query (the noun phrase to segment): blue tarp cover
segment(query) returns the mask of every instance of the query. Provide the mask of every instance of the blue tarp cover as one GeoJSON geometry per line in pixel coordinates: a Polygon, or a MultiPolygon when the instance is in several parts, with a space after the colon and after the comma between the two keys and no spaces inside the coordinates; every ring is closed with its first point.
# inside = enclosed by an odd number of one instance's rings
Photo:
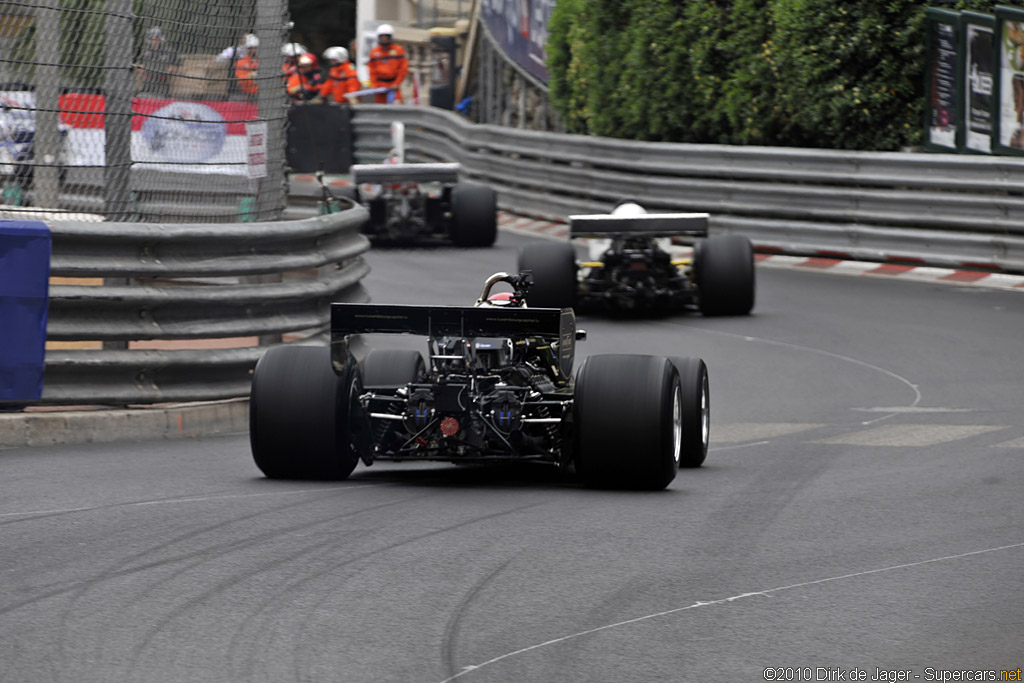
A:
{"type": "Polygon", "coordinates": [[[45,223],[38,221],[0,219],[0,401],[14,401],[37,400],[41,396],[43,385],[51,244],[50,230],[45,223]]]}

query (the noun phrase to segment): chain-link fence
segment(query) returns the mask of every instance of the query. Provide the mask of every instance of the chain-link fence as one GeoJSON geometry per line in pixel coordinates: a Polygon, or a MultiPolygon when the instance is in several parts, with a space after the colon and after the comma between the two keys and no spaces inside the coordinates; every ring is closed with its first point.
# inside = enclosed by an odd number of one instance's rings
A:
{"type": "Polygon", "coordinates": [[[108,220],[147,221],[225,222],[276,219],[284,206],[284,133],[287,105],[282,84],[280,49],[286,34],[287,0],[14,0],[0,3],[0,216],[11,217],[44,210],[49,214],[92,214],[108,220]]]}

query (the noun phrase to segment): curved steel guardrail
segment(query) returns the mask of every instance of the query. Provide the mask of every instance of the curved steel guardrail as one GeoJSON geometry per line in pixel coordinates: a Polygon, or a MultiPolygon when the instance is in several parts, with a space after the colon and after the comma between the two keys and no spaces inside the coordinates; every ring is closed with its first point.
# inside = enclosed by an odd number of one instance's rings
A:
{"type": "Polygon", "coordinates": [[[355,107],[356,158],[378,161],[390,147],[390,122],[404,122],[408,155],[425,160],[459,162],[467,176],[493,186],[499,192],[499,204],[504,210],[562,220],[571,213],[608,211],[619,198],[632,197],[655,209],[710,212],[712,232],[746,234],[760,251],[1024,273],[1024,160],[1002,157],[641,142],[474,124],[450,112],[424,107],[387,105],[355,107]]]}
{"type": "Polygon", "coordinates": [[[362,257],[370,243],[358,230],[367,217],[365,208],[354,206],[338,213],[297,221],[221,224],[171,224],[50,222],[53,242],[51,277],[101,278],[102,284],[51,284],[47,341],[102,343],[105,348],[52,349],[47,351],[42,404],[131,404],[207,400],[246,396],[252,368],[264,349],[260,346],[221,349],[199,348],[164,349],[128,348],[130,342],[141,340],[183,340],[254,337],[271,344],[287,332],[300,343],[323,342],[332,301],[368,301],[360,280],[370,269],[362,257]]]}

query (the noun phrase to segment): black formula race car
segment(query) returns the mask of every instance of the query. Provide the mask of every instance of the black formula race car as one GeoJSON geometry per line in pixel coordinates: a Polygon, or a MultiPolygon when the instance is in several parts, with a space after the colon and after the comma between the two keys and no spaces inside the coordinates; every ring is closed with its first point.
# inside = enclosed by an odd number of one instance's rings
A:
{"type": "Polygon", "coordinates": [[[672,481],[679,467],[699,467],[706,457],[710,424],[708,372],[702,359],[635,355],[600,355],[587,358],[573,376],[575,342],[587,336],[576,325],[572,309],[529,308],[525,304],[529,276],[498,273],[488,279],[476,306],[421,306],[332,303],[331,347],[273,346],[256,365],[251,388],[250,440],[255,463],[270,478],[345,479],[359,462],[428,460],[460,463],[502,461],[538,462],[566,470],[572,465],[588,486],[662,489],[672,481]],[[428,351],[426,363],[418,351],[373,349],[360,367],[350,352],[353,336],[367,333],[400,333],[426,336],[428,351]],[[492,287],[505,282],[513,291],[491,296],[492,287]]]}
{"type": "Polygon", "coordinates": [[[694,308],[706,315],[746,315],[754,308],[755,282],[752,245],[746,237],[734,235],[708,237],[708,214],[649,214],[635,202],[623,202],[611,214],[570,216],[570,242],[540,242],[528,245],[519,251],[518,270],[532,272],[535,280],[530,299],[535,305],[585,309],[599,308],[627,311],[641,311],[694,308]],[[673,258],[673,238],[693,241],[693,257],[673,258]],[[578,262],[572,240],[586,239],[591,252],[588,261],[578,262]]]}
{"type": "Polygon", "coordinates": [[[497,233],[497,210],[496,193],[492,188],[476,183],[459,181],[460,165],[453,163],[405,163],[404,128],[401,124],[392,124],[392,149],[385,164],[355,164],[351,169],[354,187],[344,188],[340,194],[366,206],[371,214],[362,231],[370,238],[390,242],[416,242],[439,239],[461,247],[482,247],[494,245],[497,233]]]}

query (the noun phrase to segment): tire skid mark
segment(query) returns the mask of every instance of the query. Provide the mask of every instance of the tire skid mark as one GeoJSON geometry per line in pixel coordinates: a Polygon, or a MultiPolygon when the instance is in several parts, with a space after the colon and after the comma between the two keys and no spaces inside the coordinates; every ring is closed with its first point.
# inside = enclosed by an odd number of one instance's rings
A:
{"type": "MultiPolygon", "coordinates": [[[[313,563],[319,556],[330,552],[331,548],[326,546],[319,538],[299,549],[292,549],[287,556],[268,561],[241,573],[230,576],[219,581],[197,596],[180,603],[164,615],[133,647],[133,651],[124,678],[128,682],[146,680],[151,671],[141,671],[136,674],[136,668],[143,666],[142,660],[148,648],[159,635],[179,618],[194,608],[205,603],[229,589],[253,578],[269,570],[296,562],[313,563]]],[[[309,526],[323,523],[322,519],[309,526]]]]}
{"type": "MultiPolygon", "coordinates": [[[[250,549],[262,543],[303,530],[309,530],[344,519],[402,504],[425,497],[425,494],[403,498],[341,514],[330,513],[325,517],[263,532],[245,538],[218,544],[164,561],[151,563],[144,568],[148,569],[197,558],[198,560],[180,567],[168,576],[162,578],[151,584],[136,598],[137,602],[190,571],[237,551],[250,549]]],[[[193,606],[220,592],[225,587],[259,574],[271,567],[290,562],[325,548],[322,542],[318,540],[300,551],[290,553],[288,557],[273,561],[253,571],[222,581],[203,593],[201,598],[190,600],[188,604],[193,606]]],[[[187,608],[182,606],[169,613],[148,633],[136,647],[129,666],[129,672],[133,669],[139,656],[164,626],[187,608]]],[[[304,501],[279,507],[227,522],[217,527],[250,520],[263,515],[277,514],[284,510],[305,505],[312,501],[304,501]]],[[[120,571],[118,575],[127,575],[141,568],[120,571]]],[[[152,549],[146,553],[158,551],[160,547],[152,549]]],[[[129,677],[129,680],[144,680],[140,678],[129,677]]],[[[199,533],[208,533],[211,529],[199,533]]],[[[313,503],[324,499],[318,498],[313,503]]]]}
{"type": "Polygon", "coordinates": [[[510,558],[486,574],[473,585],[453,611],[447,622],[442,643],[442,658],[450,675],[457,671],[455,661],[455,649],[458,632],[463,615],[474,602],[483,589],[489,585],[498,575],[504,571],[514,558],[510,558]]]}
{"type": "Polygon", "coordinates": [[[0,526],[82,512],[103,511],[122,508],[139,507],[197,502],[210,502],[224,500],[270,496],[293,495],[327,492],[342,490],[358,490],[386,485],[387,484],[371,484],[328,487],[322,488],[253,493],[200,496],[172,497],[142,501],[134,501],[95,506],[49,510],[0,513],[0,518],[17,516],[21,519],[0,521],[0,526]]]}
{"type": "MultiPolygon", "coordinates": [[[[323,576],[364,561],[372,557],[469,526],[544,505],[549,501],[544,500],[485,515],[434,530],[406,539],[394,542],[380,548],[374,549],[332,565],[327,569],[304,576],[279,587],[275,594],[270,596],[259,610],[249,615],[247,623],[263,635],[264,640],[271,638],[272,629],[258,629],[259,623],[265,613],[272,610],[278,602],[286,599],[291,593],[307,584],[318,580],[323,576]]],[[[237,640],[240,634],[236,634],[228,649],[228,653],[241,652],[241,647],[237,640]]],[[[241,660],[251,664],[252,656],[242,656],[241,660]]],[[[273,619],[275,624],[280,624],[280,619],[273,619]]],[[[249,643],[249,647],[256,648],[255,643],[249,643]]],[[[301,633],[295,637],[301,641],[301,633]]],[[[300,676],[295,680],[302,680],[305,676],[300,676]]]]}
{"type": "MultiPolygon", "coordinates": [[[[58,585],[62,586],[31,597],[16,603],[0,606],[0,616],[4,616],[11,612],[36,602],[88,587],[101,581],[128,575],[132,573],[158,567],[177,560],[170,559],[115,571],[108,570],[84,584],[79,580],[72,583],[62,582],[53,585],[58,585]]],[[[116,566],[123,566],[127,563],[141,559],[152,553],[197,536],[234,523],[254,518],[268,511],[261,512],[243,516],[218,523],[196,531],[192,531],[182,534],[156,546],[148,548],[129,557],[119,560],[116,566]]],[[[207,551],[196,551],[181,557],[186,558],[203,554],[207,551]]],[[[285,509],[292,506],[283,506],[274,510],[285,509]]]]}
{"type": "Polygon", "coordinates": [[[1006,550],[1024,548],[1024,542],[950,555],[918,561],[796,583],[763,590],[749,592],[723,598],[706,601],[697,601],[688,605],[617,622],[601,626],[539,643],[495,657],[479,664],[466,666],[459,672],[439,682],[448,683],[495,663],[522,654],[560,643],[609,630],[704,607],[726,604],[752,597],[768,597],[776,593],[903,569],[912,568],[1006,550]]]}
{"type": "MultiPolygon", "coordinates": [[[[181,534],[170,540],[145,549],[119,561],[111,568],[90,580],[76,586],[68,603],[62,611],[58,633],[59,651],[64,654],[67,641],[74,638],[70,622],[76,613],[78,603],[95,589],[105,586],[114,580],[196,558],[208,558],[212,552],[220,557],[234,547],[248,547],[280,533],[302,529],[306,524],[297,525],[290,528],[264,532],[245,539],[216,544],[171,557],[133,566],[127,566],[148,556],[169,550],[176,545],[197,539],[201,536],[267,515],[306,505],[311,501],[303,500],[250,514],[235,517],[206,527],[181,534]]],[[[186,570],[180,568],[169,577],[162,579],[147,587],[133,601],[133,605],[141,603],[143,597],[186,570]]],[[[207,560],[201,559],[189,566],[202,565],[207,560]]],[[[132,662],[136,659],[133,653],[132,662]]]]}
{"type": "MultiPolygon", "coordinates": [[[[278,514],[283,510],[308,504],[309,500],[280,506],[227,520],[211,525],[199,530],[187,532],[165,542],[136,553],[119,561],[114,567],[85,582],[64,583],[59,587],[0,608],[0,617],[30,605],[65,594],[72,594],[71,604],[63,610],[60,625],[60,633],[67,632],[68,621],[76,603],[92,589],[108,581],[198,557],[208,557],[210,553],[218,547],[200,549],[170,558],[129,567],[124,566],[152,554],[197,537],[238,523],[252,520],[268,514],[278,514]]],[[[238,546],[253,545],[267,538],[301,528],[299,526],[292,529],[282,529],[275,532],[266,532],[254,538],[222,544],[220,548],[238,546]]],[[[391,504],[397,504],[405,501],[399,501],[347,513],[342,516],[352,516],[391,504]]],[[[64,637],[60,638],[62,653],[64,637]]],[[[337,519],[339,515],[333,515],[331,519],[337,519]]]]}

